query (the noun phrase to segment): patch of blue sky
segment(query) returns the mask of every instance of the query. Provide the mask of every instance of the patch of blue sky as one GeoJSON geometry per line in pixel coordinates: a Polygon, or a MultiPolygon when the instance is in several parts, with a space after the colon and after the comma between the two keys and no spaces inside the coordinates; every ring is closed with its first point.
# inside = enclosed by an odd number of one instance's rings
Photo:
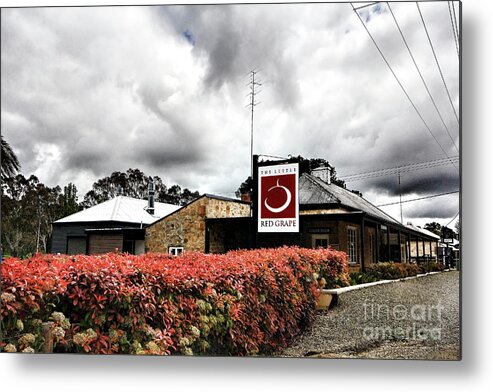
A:
{"type": "Polygon", "coordinates": [[[378,3],[373,6],[371,11],[374,13],[380,14],[380,13],[384,12],[384,11],[380,3],[378,3]]]}
{"type": "Polygon", "coordinates": [[[387,12],[387,8],[383,7],[381,3],[374,4],[376,5],[371,6],[369,10],[364,10],[363,15],[364,19],[366,23],[370,21],[375,14],[378,15],[382,14],[387,12]]]}
{"type": "Polygon", "coordinates": [[[187,29],[182,34],[186,39],[192,46],[195,46],[195,39],[192,33],[192,32],[187,29]]]}

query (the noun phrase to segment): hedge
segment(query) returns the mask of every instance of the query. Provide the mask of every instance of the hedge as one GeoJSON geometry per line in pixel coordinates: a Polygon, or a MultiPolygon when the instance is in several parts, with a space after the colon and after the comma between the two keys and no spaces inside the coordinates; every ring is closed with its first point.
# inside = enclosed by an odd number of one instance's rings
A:
{"type": "Polygon", "coordinates": [[[365,272],[355,272],[350,274],[351,285],[367,283],[383,280],[387,280],[398,279],[434,271],[442,271],[444,268],[442,263],[438,263],[434,261],[419,264],[405,263],[383,262],[371,264],[367,267],[365,272]]]}
{"type": "Polygon", "coordinates": [[[385,262],[381,263],[370,264],[366,269],[366,273],[375,277],[379,280],[386,279],[398,279],[407,277],[411,276],[415,276],[420,273],[420,268],[416,264],[406,263],[402,263],[385,262]]]}
{"type": "Polygon", "coordinates": [[[54,339],[54,352],[70,352],[142,354],[227,355],[268,355],[284,347],[312,321],[319,288],[324,286],[331,288],[350,284],[345,253],[327,249],[306,249],[293,247],[230,252],[223,255],[196,253],[186,253],[178,257],[161,254],[147,254],[139,256],[124,254],[108,254],[97,256],[73,256],[37,255],[27,260],[9,258],[2,262],[1,326],[3,334],[0,346],[1,351],[39,352],[43,346],[42,323],[51,320],[54,339]]]}

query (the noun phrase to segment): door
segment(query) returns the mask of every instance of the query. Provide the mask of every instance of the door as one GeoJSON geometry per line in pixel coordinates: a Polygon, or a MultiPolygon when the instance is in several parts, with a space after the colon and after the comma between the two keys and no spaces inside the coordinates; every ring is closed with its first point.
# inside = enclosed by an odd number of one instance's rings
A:
{"type": "Polygon", "coordinates": [[[110,234],[106,235],[96,234],[90,234],[89,237],[89,255],[100,254],[112,252],[122,252],[123,238],[123,234],[110,234]]]}
{"type": "Polygon", "coordinates": [[[68,237],[67,240],[66,253],[69,255],[86,254],[86,237],[68,237]]]}

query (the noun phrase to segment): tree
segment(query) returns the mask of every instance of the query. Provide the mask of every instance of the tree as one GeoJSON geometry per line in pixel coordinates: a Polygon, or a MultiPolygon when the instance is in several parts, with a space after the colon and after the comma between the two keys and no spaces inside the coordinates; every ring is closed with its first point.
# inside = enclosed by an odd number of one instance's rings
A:
{"type": "MultiPolygon", "coordinates": [[[[143,172],[138,169],[128,169],[126,173],[118,172],[114,172],[108,177],[102,178],[94,183],[91,190],[84,195],[84,201],[81,203],[84,209],[111,199],[119,195],[142,199],[147,198],[149,178],[143,172]]],[[[161,195],[166,193],[166,187],[160,178],[156,176],[153,178],[156,197],[156,199],[160,199],[161,195]]]]}
{"type": "Polygon", "coordinates": [[[444,239],[451,239],[455,238],[454,231],[451,229],[445,226],[442,226],[441,231],[441,237],[444,239]]]}
{"type": "Polygon", "coordinates": [[[62,216],[67,216],[77,212],[81,210],[82,208],[78,203],[77,190],[76,185],[70,183],[64,187],[64,191],[62,195],[60,195],[60,199],[61,211],[62,216]]]}
{"type": "Polygon", "coordinates": [[[2,181],[10,177],[12,177],[17,173],[20,168],[19,162],[15,154],[7,141],[5,141],[2,134],[1,139],[1,177],[2,181]]]}
{"type": "Polygon", "coordinates": [[[200,195],[198,191],[195,191],[193,192],[187,188],[185,188],[182,192],[180,198],[180,205],[185,205],[189,203],[199,197],[200,195]]]}
{"type": "Polygon", "coordinates": [[[430,223],[426,223],[423,228],[439,236],[441,236],[442,232],[442,226],[437,222],[432,222],[430,223]]]}
{"type": "MultiPolygon", "coordinates": [[[[119,195],[142,199],[148,198],[148,191],[149,177],[138,169],[128,169],[125,173],[119,172],[114,172],[108,177],[102,178],[94,183],[91,190],[84,195],[84,201],[81,203],[82,207],[87,208],[111,199],[119,195]]],[[[179,185],[174,185],[169,188],[165,185],[159,176],[152,177],[154,183],[155,199],[158,202],[163,202],[172,204],[183,205],[198,197],[199,193],[197,191],[193,192],[188,189],[182,190],[179,185]]]]}
{"type": "Polygon", "coordinates": [[[5,253],[20,257],[24,257],[37,252],[48,252],[50,247],[52,231],[52,222],[64,216],[66,211],[72,211],[67,205],[66,201],[76,196],[75,187],[67,186],[63,195],[59,186],[51,188],[39,182],[38,178],[33,175],[26,179],[21,173],[16,176],[5,179],[2,184],[2,219],[1,223],[2,229],[2,247],[5,253]]]}
{"type": "Polygon", "coordinates": [[[241,198],[242,195],[253,194],[253,180],[251,176],[248,176],[248,177],[240,186],[235,192],[236,197],[241,198]]]}
{"type": "Polygon", "coordinates": [[[460,233],[461,226],[460,223],[460,219],[458,219],[455,224],[456,233],[459,237],[460,233]]]}

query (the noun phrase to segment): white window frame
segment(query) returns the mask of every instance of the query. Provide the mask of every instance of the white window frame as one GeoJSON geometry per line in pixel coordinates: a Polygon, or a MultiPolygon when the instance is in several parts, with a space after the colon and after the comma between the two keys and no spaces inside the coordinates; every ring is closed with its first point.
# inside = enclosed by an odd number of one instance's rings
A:
{"type": "Polygon", "coordinates": [[[173,256],[179,256],[184,253],[184,247],[180,246],[170,246],[169,249],[169,254],[173,256]]]}
{"type": "Polygon", "coordinates": [[[316,245],[316,240],[326,240],[327,242],[327,249],[330,245],[329,238],[329,234],[312,234],[312,248],[317,248],[316,245]]]}
{"type": "Polygon", "coordinates": [[[347,226],[347,245],[348,263],[351,264],[358,264],[358,243],[357,228],[353,226],[347,226]],[[354,236],[353,238],[351,237],[354,236]]]}

